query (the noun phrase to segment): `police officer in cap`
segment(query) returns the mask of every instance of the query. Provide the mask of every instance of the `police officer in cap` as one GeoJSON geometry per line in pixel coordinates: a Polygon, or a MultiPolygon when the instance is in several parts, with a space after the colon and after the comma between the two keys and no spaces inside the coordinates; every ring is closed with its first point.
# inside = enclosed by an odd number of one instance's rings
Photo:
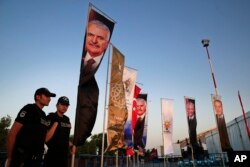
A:
{"type": "Polygon", "coordinates": [[[19,112],[15,120],[15,121],[10,130],[7,139],[7,167],[39,167],[41,163],[44,150],[44,144],[48,126],[46,119],[46,113],[42,110],[44,106],[48,106],[51,100],[51,97],[55,97],[57,94],[52,93],[46,88],[40,88],[35,91],[34,97],[35,103],[33,104],[28,104],[23,107],[19,112]]]}
{"type": "Polygon", "coordinates": [[[56,167],[54,166],[67,167],[68,165],[68,158],[69,150],[72,146],[72,144],[69,140],[71,125],[70,121],[68,117],[64,115],[67,111],[69,106],[70,105],[69,100],[66,96],[63,96],[58,99],[58,101],[56,105],[57,111],[54,113],[50,113],[47,117],[47,119],[50,124],[49,129],[46,136],[46,145],[48,146],[48,150],[46,155],[45,156],[45,164],[44,162],[45,167],[56,167]]]}

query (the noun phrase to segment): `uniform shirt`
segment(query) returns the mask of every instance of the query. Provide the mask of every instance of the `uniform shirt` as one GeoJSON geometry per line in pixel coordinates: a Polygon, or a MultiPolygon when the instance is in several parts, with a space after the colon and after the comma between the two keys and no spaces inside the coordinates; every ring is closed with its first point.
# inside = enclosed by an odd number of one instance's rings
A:
{"type": "Polygon", "coordinates": [[[53,122],[58,122],[58,125],[51,139],[47,142],[48,150],[49,151],[53,151],[51,150],[57,151],[63,153],[61,152],[67,153],[68,152],[69,142],[69,137],[70,133],[71,125],[69,118],[67,116],[63,115],[63,117],[60,117],[56,114],[58,113],[50,113],[47,117],[48,122],[50,123],[49,128],[55,123],[53,122]]]}
{"type": "Polygon", "coordinates": [[[47,131],[48,123],[46,120],[46,116],[44,111],[39,108],[36,104],[28,104],[22,108],[19,112],[15,120],[17,122],[21,123],[23,126],[17,135],[15,146],[15,148],[21,149],[27,152],[38,154],[44,153],[43,152],[44,148],[44,144],[47,131]]]}

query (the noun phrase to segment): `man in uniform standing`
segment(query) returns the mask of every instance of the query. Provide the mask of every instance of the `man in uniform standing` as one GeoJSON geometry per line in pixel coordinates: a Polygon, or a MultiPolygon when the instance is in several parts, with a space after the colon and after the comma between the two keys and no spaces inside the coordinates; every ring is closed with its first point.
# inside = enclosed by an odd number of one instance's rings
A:
{"type": "Polygon", "coordinates": [[[47,120],[50,124],[50,127],[47,133],[46,138],[46,143],[48,147],[48,151],[46,155],[45,156],[45,167],[53,167],[57,166],[62,167],[67,167],[68,165],[68,160],[69,148],[74,145],[69,141],[69,140],[71,125],[70,121],[68,117],[64,115],[67,111],[69,106],[70,105],[69,100],[66,96],[63,96],[59,98],[56,106],[57,110],[55,113],[51,113],[47,116],[47,120]]]}
{"type": "Polygon", "coordinates": [[[34,97],[35,103],[33,104],[28,104],[23,107],[18,114],[13,125],[10,130],[7,139],[7,167],[39,167],[41,163],[44,150],[44,145],[47,129],[48,124],[46,120],[46,113],[42,110],[44,106],[48,106],[50,102],[51,98],[56,96],[56,94],[52,93],[46,88],[40,88],[36,90],[34,97]]]}

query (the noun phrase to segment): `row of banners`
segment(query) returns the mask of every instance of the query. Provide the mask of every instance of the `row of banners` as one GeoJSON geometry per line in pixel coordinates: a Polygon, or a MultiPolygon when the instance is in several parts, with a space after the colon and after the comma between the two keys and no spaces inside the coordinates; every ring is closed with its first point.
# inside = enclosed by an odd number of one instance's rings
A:
{"type": "MultiPolygon", "coordinates": [[[[147,121],[147,94],[140,94],[140,88],[135,84],[136,82],[137,71],[131,68],[125,66],[125,57],[117,48],[111,45],[112,49],[112,54],[110,80],[110,88],[108,110],[108,123],[107,127],[108,145],[106,151],[113,151],[121,148],[142,150],[146,147],[147,121]]],[[[75,124],[74,140],[73,141],[74,145],[79,146],[85,143],[86,139],[91,136],[91,132],[94,126],[97,114],[99,91],[98,85],[95,78],[95,74],[99,67],[110,41],[115,22],[95,8],[90,4],[88,12],[88,19],[84,41],[78,89],[77,100],[75,124]]]]}
{"type": "Polygon", "coordinates": [[[147,115],[148,111],[147,106],[147,94],[140,94],[140,88],[136,84],[137,71],[131,68],[123,66],[125,63],[123,54],[116,48],[112,45],[112,56],[110,82],[109,104],[108,107],[108,124],[107,128],[108,146],[106,151],[113,151],[118,149],[123,148],[128,150],[133,148],[139,150],[144,149],[146,145],[147,127],[147,115]]]}
{"type": "MultiPolygon", "coordinates": [[[[173,154],[173,143],[172,138],[173,126],[173,100],[167,99],[161,99],[162,121],[162,126],[164,150],[164,155],[168,155],[173,154]]],[[[193,155],[195,156],[200,153],[199,152],[202,146],[198,143],[197,138],[197,134],[196,130],[197,126],[196,112],[195,99],[193,98],[188,97],[184,97],[185,106],[186,110],[186,114],[188,126],[189,137],[190,143],[192,150],[193,155]]],[[[224,117],[223,108],[221,98],[220,96],[212,95],[211,97],[216,121],[220,139],[222,151],[227,152],[232,151],[232,148],[230,144],[226,126],[226,123],[224,117]]]]}
{"type": "MultiPolygon", "coordinates": [[[[108,110],[108,123],[107,127],[108,145],[106,151],[113,151],[122,148],[127,149],[127,154],[132,155],[134,149],[143,154],[143,151],[146,145],[148,121],[147,120],[148,111],[147,102],[147,94],[140,94],[141,90],[136,84],[137,71],[131,68],[125,66],[125,57],[115,46],[111,45],[112,50],[111,71],[109,76],[110,78],[110,86],[108,110]]],[[[74,139],[73,143],[77,146],[82,145],[90,135],[95,123],[97,113],[99,90],[95,77],[95,73],[100,65],[106,50],[109,44],[115,23],[113,20],[103,14],[91,5],[90,4],[88,14],[88,19],[84,41],[81,64],[77,98],[74,139]]],[[[164,154],[168,155],[173,153],[172,139],[173,129],[173,100],[167,99],[161,99],[162,121],[162,129],[164,148],[164,154]]],[[[216,96],[212,96],[213,104],[223,152],[231,149],[226,128],[220,97],[216,96]]],[[[198,146],[196,130],[197,124],[195,106],[195,99],[186,97],[184,97],[185,101],[189,131],[190,142],[194,152],[198,149],[198,146]]]]}

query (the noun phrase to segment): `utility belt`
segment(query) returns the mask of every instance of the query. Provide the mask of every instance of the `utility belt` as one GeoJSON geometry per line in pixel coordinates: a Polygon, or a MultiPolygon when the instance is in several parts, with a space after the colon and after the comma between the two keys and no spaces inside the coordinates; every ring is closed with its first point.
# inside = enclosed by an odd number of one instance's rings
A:
{"type": "Polygon", "coordinates": [[[34,161],[41,161],[43,159],[43,155],[41,154],[32,154],[31,156],[30,154],[30,159],[34,161]]]}
{"type": "Polygon", "coordinates": [[[14,152],[13,158],[18,160],[19,162],[34,161],[42,161],[43,157],[43,153],[42,151],[38,152],[39,151],[33,152],[35,151],[31,151],[23,150],[25,149],[18,147],[20,148],[17,148],[14,152]]]}

